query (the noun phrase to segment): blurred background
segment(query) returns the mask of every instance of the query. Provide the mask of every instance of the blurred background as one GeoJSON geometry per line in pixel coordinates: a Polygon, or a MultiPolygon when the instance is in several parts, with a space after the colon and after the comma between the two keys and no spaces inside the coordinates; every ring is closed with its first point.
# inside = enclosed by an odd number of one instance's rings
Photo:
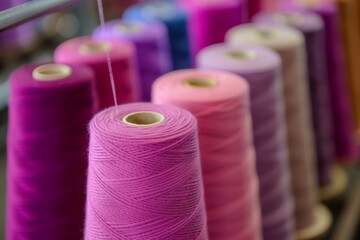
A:
{"type": "MultiPolygon", "coordinates": [[[[42,61],[52,61],[54,48],[66,40],[78,36],[91,35],[92,31],[99,25],[99,21],[98,10],[96,0],[83,0],[78,3],[59,10],[54,13],[48,14],[16,27],[0,32],[0,239],[4,239],[5,207],[6,163],[6,137],[8,120],[8,106],[9,88],[8,77],[12,71],[22,65],[42,61]]],[[[342,236],[342,233],[346,233],[346,236],[354,236],[350,239],[360,239],[360,227],[359,223],[360,209],[360,193],[359,170],[357,164],[346,168],[349,182],[345,192],[335,200],[328,203],[329,207],[333,213],[334,221],[330,233],[326,239],[345,240],[349,240],[345,238],[334,238],[334,236],[342,236]]],[[[103,0],[105,17],[106,20],[119,19],[127,7],[140,2],[140,0],[103,0]]],[[[282,4],[290,4],[291,0],[280,0],[276,1],[265,0],[261,1],[261,10],[273,10],[282,4]]],[[[0,0],[0,11],[27,2],[24,0],[17,0],[9,1],[8,5],[2,3],[4,0],[0,0]]],[[[321,0],[306,0],[301,1],[297,1],[306,4],[315,4],[321,0]]],[[[359,23],[354,22],[351,31],[360,31],[359,23]]],[[[326,2],[330,0],[324,0],[321,2],[326,2]]],[[[360,57],[360,53],[356,56],[360,57]]]]}

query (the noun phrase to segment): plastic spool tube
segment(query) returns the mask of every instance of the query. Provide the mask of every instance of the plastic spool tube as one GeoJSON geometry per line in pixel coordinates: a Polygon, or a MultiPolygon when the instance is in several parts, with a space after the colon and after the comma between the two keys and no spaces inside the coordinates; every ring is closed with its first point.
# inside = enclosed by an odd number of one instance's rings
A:
{"type": "Polygon", "coordinates": [[[285,102],[285,108],[287,131],[287,138],[289,150],[290,167],[292,176],[292,187],[295,203],[296,230],[299,237],[303,236],[302,232],[310,232],[313,237],[321,236],[330,227],[331,219],[328,219],[329,214],[316,214],[324,208],[318,204],[315,164],[315,153],[310,111],[308,88],[306,78],[306,68],[304,44],[304,39],[300,32],[290,28],[256,24],[248,24],[233,28],[227,34],[226,41],[233,45],[242,44],[257,44],[269,47],[278,52],[281,57],[283,63],[282,74],[285,102]],[[328,228],[321,228],[324,224],[328,228]]]}
{"type": "Polygon", "coordinates": [[[262,214],[263,240],[294,239],[294,213],[289,170],[288,153],[286,139],[283,93],[281,78],[280,57],[273,51],[263,47],[251,45],[240,45],[232,46],[225,44],[216,44],[203,49],[197,56],[197,67],[204,69],[217,69],[235,73],[243,77],[248,83],[250,87],[250,107],[252,115],[252,122],[256,155],[256,163],[260,189],[260,199],[262,214]]]}

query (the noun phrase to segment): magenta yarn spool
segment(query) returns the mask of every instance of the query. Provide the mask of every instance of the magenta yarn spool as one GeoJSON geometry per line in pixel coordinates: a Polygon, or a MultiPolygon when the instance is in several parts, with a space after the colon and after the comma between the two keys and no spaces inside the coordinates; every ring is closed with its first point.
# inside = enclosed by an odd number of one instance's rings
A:
{"type": "Polygon", "coordinates": [[[208,239],[206,224],[206,215],[200,162],[197,125],[196,119],[187,111],[172,106],[156,105],[148,103],[134,103],[106,109],[97,114],[90,123],[90,136],[87,202],[85,228],[85,240],[100,239],[175,239],[204,240],[208,239]]]}
{"type": "Polygon", "coordinates": [[[170,52],[168,40],[167,28],[160,22],[127,21],[116,20],[107,23],[104,27],[99,26],[94,32],[92,36],[96,39],[125,40],[132,42],[136,48],[138,70],[142,92],[142,101],[151,101],[151,86],[154,80],[163,74],[172,70],[170,52]]]}
{"type": "Polygon", "coordinates": [[[129,42],[114,40],[96,40],[89,37],[79,37],[67,41],[57,47],[54,54],[55,62],[69,64],[77,64],[89,66],[95,73],[97,93],[99,98],[100,110],[114,105],[114,101],[113,90],[111,86],[110,73],[106,56],[108,51],[111,62],[112,72],[114,79],[117,98],[117,103],[126,103],[138,101],[140,97],[140,92],[137,73],[136,70],[135,49],[133,45],[129,42]]]}
{"type": "Polygon", "coordinates": [[[256,173],[255,160],[252,138],[251,123],[248,94],[249,90],[248,84],[240,77],[230,73],[219,71],[190,69],[192,70],[180,70],[166,74],[156,80],[153,86],[152,99],[153,103],[178,106],[188,110],[197,117],[199,128],[199,137],[203,180],[204,184],[207,215],[207,224],[210,239],[220,239],[257,240],[261,239],[261,229],[260,206],[258,197],[258,181],[256,173]]]}
{"type": "Polygon", "coordinates": [[[308,78],[312,109],[312,122],[314,130],[315,144],[316,144],[318,179],[320,186],[327,186],[331,181],[331,173],[335,160],[335,150],[334,152],[335,143],[333,133],[332,112],[326,65],[324,40],[325,41],[323,21],[319,16],[313,13],[304,11],[280,11],[278,12],[266,12],[258,14],[254,19],[255,22],[264,23],[286,25],[294,28],[300,31],[304,34],[307,57],[308,78]]]}
{"type": "Polygon", "coordinates": [[[337,9],[335,4],[329,2],[308,6],[307,10],[312,11],[321,16],[324,22],[325,30],[325,48],[326,60],[330,93],[330,97],[332,108],[332,115],[334,126],[334,130],[336,153],[338,161],[344,163],[348,163],[356,161],[359,153],[354,132],[355,127],[352,121],[352,116],[350,108],[350,102],[346,87],[346,76],[344,62],[344,54],[340,37],[340,26],[339,26],[337,9]]]}
{"type": "Polygon", "coordinates": [[[189,34],[191,49],[191,53],[194,65],[196,55],[201,49],[212,44],[224,42],[224,38],[227,31],[231,28],[243,22],[242,19],[241,12],[245,11],[243,5],[244,1],[234,0],[184,0],[179,3],[187,10],[189,17],[189,34]]]}
{"type": "Polygon", "coordinates": [[[197,56],[197,67],[207,69],[217,69],[232,72],[241,75],[248,83],[250,87],[250,104],[252,116],[252,122],[254,137],[254,143],[256,154],[256,163],[260,186],[260,199],[262,214],[262,219],[263,239],[268,240],[275,240],[280,239],[285,240],[294,238],[293,202],[290,181],[288,155],[286,139],[284,109],[281,78],[281,64],[279,56],[272,50],[258,46],[252,45],[242,45],[232,46],[225,44],[216,44],[203,49],[197,56]]]}
{"type": "Polygon", "coordinates": [[[7,144],[8,163],[7,170],[7,201],[6,240],[25,239],[31,240],[66,239],[82,239],[83,235],[87,158],[86,154],[88,146],[87,125],[96,109],[94,91],[95,84],[93,72],[86,67],[71,65],[45,64],[32,64],[17,69],[10,77],[9,126],[7,144]]]}

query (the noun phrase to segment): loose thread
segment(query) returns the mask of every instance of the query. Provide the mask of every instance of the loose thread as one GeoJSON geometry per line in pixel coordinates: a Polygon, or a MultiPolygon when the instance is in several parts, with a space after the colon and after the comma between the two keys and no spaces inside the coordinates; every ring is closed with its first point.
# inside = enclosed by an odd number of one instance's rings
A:
{"type": "MultiPolygon", "coordinates": [[[[109,51],[108,50],[105,54],[106,56],[106,60],[108,68],[110,79],[112,90],[114,101],[114,103],[117,109],[118,104],[117,100],[117,96],[115,82],[112,68],[111,59],[109,51]]],[[[97,0],[98,5],[98,9],[101,26],[104,30],[105,26],[104,10],[103,7],[102,0],[97,0]]]]}

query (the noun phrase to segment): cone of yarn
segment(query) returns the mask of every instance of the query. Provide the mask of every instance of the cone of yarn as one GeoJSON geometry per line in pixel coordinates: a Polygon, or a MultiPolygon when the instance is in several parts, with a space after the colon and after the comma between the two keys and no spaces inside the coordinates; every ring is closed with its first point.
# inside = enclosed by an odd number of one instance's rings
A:
{"type": "Polygon", "coordinates": [[[252,17],[256,14],[261,11],[261,0],[248,0],[248,11],[249,21],[250,21],[252,17]]]}
{"type": "Polygon", "coordinates": [[[355,161],[359,155],[355,136],[349,99],[349,95],[346,88],[346,76],[344,62],[344,54],[341,39],[337,9],[333,3],[327,2],[329,3],[322,3],[307,5],[306,9],[314,12],[321,16],[324,22],[325,30],[325,50],[329,84],[330,92],[330,96],[332,107],[332,114],[334,129],[336,156],[339,162],[344,163],[350,163],[355,161]]]}
{"type": "Polygon", "coordinates": [[[359,9],[360,2],[357,0],[338,0],[337,3],[338,8],[340,17],[340,23],[342,35],[342,40],[344,44],[345,53],[348,79],[347,84],[349,94],[350,92],[350,97],[352,108],[353,117],[354,119],[358,143],[360,139],[360,69],[358,66],[358,57],[360,53],[360,31],[359,27],[354,28],[354,23],[360,24],[360,7],[359,9]]]}
{"type": "Polygon", "coordinates": [[[139,100],[140,94],[135,58],[135,50],[133,45],[129,42],[114,40],[96,40],[89,37],[79,37],[68,40],[57,47],[54,53],[55,62],[67,64],[76,64],[85,65],[91,68],[95,72],[97,94],[99,98],[100,110],[114,105],[114,95],[113,91],[115,90],[118,103],[127,103],[139,100]],[[109,70],[107,59],[108,54],[111,62],[111,71],[109,70]],[[114,80],[114,89],[112,88],[110,72],[112,73],[114,80]]]}
{"type": "Polygon", "coordinates": [[[90,123],[90,135],[89,160],[86,216],[85,227],[85,239],[194,239],[204,240],[208,239],[206,227],[206,215],[200,163],[197,124],[196,119],[187,111],[171,106],[154,105],[150,103],[134,103],[106,109],[96,115],[90,123]]]}
{"type": "Polygon", "coordinates": [[[198,119],[200,149],[207,215],[207,224],[210,239],[261,239],[261,229],[260,208],[258,190],[258,180],[256,175],[255,158],[252,139],[251,118],[249,107],[249,87],[245,80],[233,74],[220,71],[208,70],[179,70],[165,75],[156,80],[153,86],[152,99],[154,103],[178,106],[188,110],[198,119]]]}
{"type": "Polygon", "coordinates": [[[95,111],[94,76],[91,70],[83,66],[51,64],[31,64],[17,69],[10,77],[9,126],[7,144],[7,200],[6,239],[10,240],[17,239],[39,240],[56,239],[82,239],[83,233],[87,160],[86,154],[88,146],[87,125],[95,111]]]}
{"type": "Polygon", "coordinates": [[[190,51],[188,29],[188,18],[186,12],[176,4],[170,1],[155,1],[147,3],[137,4],[132,6],[125,11],[123,17],[124,20],[136,20],[149,22],[154,21],[160,21],[167,27],[170,46],[171,55],[172,59],[173,69],[179,69],[188,68],[191,66],[190,51]]]}
{"type": "Polygon", "coordinates": [[[306,229],[311,226],[316,222],[315,213],[317,202],[317,191],[315,163],[314,135],[311,120],[311,111],[309,101],[308,85],[306,79],[306,67],[304,41],[302,34],[295,30],[290,28],[256,24],[248,24],[232,28],[227,35],[227,41],[233,45],[242,44],[256,44],[269,47],[278,52],[283,63],[282,74],[287,132],[287,141],[289,149],[289,158],[292,177],[292,187],[295,203],[296,230],[306,229]]]}
{"type": "Polygon", "coordinates": [[[312,120],[317,157],[318,181],[320,186],[328,185],[331,181],[331,172],[336,158],[334,148],[335,146],[333,134],[333,124],[331,116],[331,110],[330,97],[327,73],[325,57],[324,37],[324,28],[322,19],[317,15],[310,12],[295,10],[288,11],[268,12],[261,13],[254,17],[255,22],[272,24],[277,25],[287,25],[296,29],[302,32],[305,38],[305,42],[307,61],[308,74],[307,79],[309,87],[312,110],[312,120]]]}
{"type": "Polygon", "coordinates": [[[244,1],[234,0],[184,0],[186,1],[182,4],[187,11],[189,16],[189,34],[191,46],[191,52],[194,64],[196,54],[203,48],[216,43],[224,42],[224,38],[227,31],[231,28],[243,22],[242,21],[241,11],[244,11],[244,1]]]}
{"type": "Polygon", "coordinates": [[[132,42],[136,48],[138,70],[138,74],[141,85],[142,95],[142,101],[151,101],[151,86],[154,80],[165,73],[171,71],[171,61],[169,49],[167,29],[161,22],[151,22],[129,21],[124,21],[117,20],[106,23],[104,27],[100,26],[94,31],[93,36],[96,39],[124,40],[132,42]]]}
{"type": "Polygon", "coordinates": [[[262,219],[263,239],[273,240],[280,239],[294,239],[294,223],[293,202],[289,171],[288,152],[286,140],[286,134],[284,110],[283,93],[281,78],[281,66],[280,57],[272,50],[258,46],[250,45],[241,45],[233,46],[222,43],[210,46],[201,50],[197,57],[197,67],[207,69],[217,69],[224,70],[235,73],[242,76],[248,83],[250,87],[250,105],[254,138],[254,143],[256,154],[256,161],[257,173],[259,177],[260,189],[260,198],[262,214],[262,219]]]}

